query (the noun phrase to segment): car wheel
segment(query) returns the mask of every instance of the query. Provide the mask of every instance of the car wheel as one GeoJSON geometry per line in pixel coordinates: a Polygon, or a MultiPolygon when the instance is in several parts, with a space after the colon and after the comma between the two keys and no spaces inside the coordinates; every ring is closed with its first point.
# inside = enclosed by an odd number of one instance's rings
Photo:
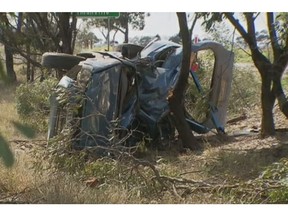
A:
{"type": "Polygon", "coordinates": [[[42,56],[42,61],[41,63],[44,67],[58,69],[64,69],[68,70],[75,66],[79,64],[79,62],[85,60],[85,58],[80,56],[76,56],[68,54],[62,53],[51,53],[47,52],[49,53],[44,53],[42,56]]]}

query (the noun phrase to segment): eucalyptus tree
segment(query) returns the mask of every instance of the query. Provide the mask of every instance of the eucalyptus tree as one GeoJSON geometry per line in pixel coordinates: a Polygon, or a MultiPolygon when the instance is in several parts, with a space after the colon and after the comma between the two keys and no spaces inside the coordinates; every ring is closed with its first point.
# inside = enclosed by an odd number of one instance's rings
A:
{"type": "MultiPolygon", "coordinates": [[[[91,18],[87,20],[87,24],[90,26],[96,26],[100,31],[105,39],[108,41],[108,36],[110,35],[108,31],[112,31],[112,29],[115,33],[120,32],[125,35],[124,36],[124,43],[128,43],[129,41],[129,25],[131,25],[134,30],[143,30],[145,26],[145,18],[146,14],[143,12],[121,12],[119,17],[117,18],[113,18],[105,19],[107,18],[101,19],[91,19],[91,18]]],[[[149,16],[149,14],[146,15],[149,16]]]]}
{"type": "Polygon", "coordinates": [[[261,104],[262,112],[261,133],[263,137],[275,134],[275,126],[273,114],[273,109],[277,98],[280,109],[287,118],[288,116],[288,102],[281,83],[282,76],[288,63],[288,13],[277,13],[267,12],[266,14],[268,34],[264,38],[270,42],[272,49],[272,57],[268,56],[259,46],[259,34],[257,34],[255,22],[260,13],[246,12],[248,13],[242,13],[237,17],[235,13],[229,12],[223,13],[199,13],[205,20],[203,24],[205,25],[207,30],[211,29],[216,22],[222,22],[224,19],[229,21],[242,37],[250,49],[252,59],[261,77],[261,104]],[[241,17],[244,20],[240,20],[241,17]]]}
{"type": "MultiPolygon", "coordinates": [[[[77,19],[75,13],[24,13],[0,13],[0,42],[5,45],[6,61],[6,68],[7,66],[13,67],[13,55],[18,54],[26,60],[27,64],[27,80],[33,81],[34,77],[33,72],[30,67],[41,67],[40,58],[44,52],[61,52],[71,54],[73,53],[74,49],[77,32],[77,19]]],[[[14,69],[8,70],[7,68],[7,74],[13,74],[14,69]]],[[[16,79],[16,75],[14,71],[15,80],[16,79]]]]}

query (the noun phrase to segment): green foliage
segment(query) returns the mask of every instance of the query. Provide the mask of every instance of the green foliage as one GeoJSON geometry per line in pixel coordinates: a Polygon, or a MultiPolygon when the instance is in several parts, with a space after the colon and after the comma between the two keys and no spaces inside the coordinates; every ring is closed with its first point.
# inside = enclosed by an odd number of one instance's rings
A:
{"type": "Polygon", "coordinates": [[[206,31],[210,31],[215,25],[215,23],[220,22],[222,22],[225,17],[223,17],[223,13],[218,13],[220,12],[215,13],[206,12],[202,13],[198,13],[200,17],[202,17],[204,20],[202,24],[202,26],[205,26],[206,31]]]}
{"type": "Polygon", "coordinates": [[[222,23],[214,23],[213,27],[210,28],[210,33],[212,40],[219,43],[227,49],[231,49],[232,46],[234,42],[233,43],[233,39],[234,33],[233,32],[225,23],[221,22],[222,23]]]}
{"type": "Polygon", "coordinates": [[[279,44],[283,47],[285,47],[286,44],[287,46],[288,38],[288,32],[287,28],[288,18],[288,13],[286,12],[281,12],[280,14],[279,12],[276,18],[275,27],[279,36],[278,40],[279,44]]]}
{"type": "Polygon", "coordinates": [[[288,201],[288,158],[284,158],[279,161],[272,164],[271,166],[267,167],[260,177],[261,180],[267,182],[270,186],[270,190],[266,191],[268,192],[268,202],[271,203],[275,203],[279,204],[281,203],[286,204],[288,201]]]}
{"type": "Polygon", "coordinates": [[[237,114],[242,113],[247,109],[250,109],[255,107],[255,105],[259,105],[260,101],[260,96],[261,82],[257,75],[258,74],[253,71],[251,71],[251,68],[247,66],[247,67],[240,68],[238,67],[234,67],[232,85],[229,103],[228,110],[228,115],[232,116],[237,114]]]}
{"type": "Polygon", "coordinates": [[[288,159],[284,158],[286,159],[283,159],[278,162],[273,163],[273,164],[266,169],[261,175],[261,178],[264,179],[268,179],[273,180],[282,181],[287,184],[288,182],[287,183],[288,165],[288,159]]]}
{"type": "Polygon", "coordinates": [[[88,30],[87,29],[83,29],[85,30],[79,32],[77,35],[77,40],[76,42],[78,46],[83,48],[86,49],[90,47],[93,48],[93,44],[98,42],[101,40],[92,32],[88,32],[88,30]],[[83,46],[84,44],[84,48],[83,46]]]}
{"type": "MultiPolygon", "coordinates": [[[[34,128],[40,131],[46,131],[47,127],[47,119],[49,112],[50,108],[50,104],[49,99],[53,89],[57,83],[57,79],[47,79],[42,82],[37,82],[30,84],[22,84],[18,87],[16,91],[16,95],[17,111],[19,115],[21,120],[34,126],[34,128]]],[[[27,129],[26,132],[31,133],[27,131],[27,129]]]]}
{"type": "MultiPolygon", "coordinates": [[[[6,167],[11,167],[14,163],[14,156],[9,146],[9,144],[4,137],[0,134],[0,158],[2,157],[3,160],[6,167]]],[[[34,129],[30,126],[26,124],[19,123],[19,122],[14,121],[12,122],[15,128],[22,134],[28,138],[34,138],[36,134],[34,129]]]]}
{"type": "Polygon", "coordinates": [[[288,76],[283,76],[282,80],[281,80],[283,87],[283,89],[288,89],[288,76]]]}
{"type": "Polygon", "coordinates": [[[14,157],[11,150],[10,150],[8,142],[6,141],[4,137],[0,134],[0,158],[2,158],[5,165],[5,166],[10,167],[14,164],[14,157]]]}
{"type": "Polygon", "coordinates": [[[213,71],[214,61],[213,53],[210,51],[204,51],[198,58],[199,70],[195,73],[198,77],[201,86],[203,90],[203,93],[200,93],[197,88],[191,76],[189,76],[188,85],[185,98],[185,106],[188,112],[195,120],[199,122],[203,122],[206,118],[206,116],[209,111],[209,106],[208,102],[210,90],[211,79],[213,71]]]}
{"type": "Polygon", "coordinates": [[[233,51],[235,55],[235,62],[240,63],[250,63],[254,64],[253,63],[251,56],[251,55],[248,50],[244,49],[237,49],[239,48],[233,50],[233,51]]]}
{"type": "MultiPolygon", "coordinates": [[[[247,109],[251,109],[260,104],[260,99],[261,81],[252,65],[248,63],[243,63],[245,64],[239,66],[235,65],[233,72],[232,84],[231,91],[229,99],[228,112],[228,116],[233,117],[240,114],[244,113],[247,109]]],[[[189,82],[186,93],[185,100],[185,106],[189,114],[197,121],[202,122],[206,117],[209,108],[208,99],[210,86],[214,63],[213,54],[210,52],[206,52],[202,56],[198,57],[199,69],[197,73],[200,83],[203,89],[203,94],[199,93],[197,88],[191,77],[188,81],[189,82]]]]}
{"type": "Polygon", "coordinates": [[[270,192],[269,197],[272,202],[272,203],[283,204],[287,204],[288,200],[288,186],[285,187],[280,189],[275,189],[270,192]]]}
{"type": "MultiPolygon", "coordinates": [[[[109,19],[111,31],[112,30],[119,31],[128,37],[128,30],[130,24],[134,30],[143,30],[145,26],[145,13],[143,12],[121,12],[119,18],[115,19],[109,19]]],[[[108,19],[89,19],[87,22],[87,26],[95,26],[99,28],[109,29],[108,28],[108,19]]],[[[102,32],[103,36],[107,39],[108,35],[104,35],[103,30],[102,32]]]]}
{"type": "Polygon", "coordinates": [[[27,124],[23,124],[19,122],[13,121],[12,122],[12,123],[17,130],[19,131],[28,138],[34,138],[36,134],[36,132],[31,126],[27,124]]]}

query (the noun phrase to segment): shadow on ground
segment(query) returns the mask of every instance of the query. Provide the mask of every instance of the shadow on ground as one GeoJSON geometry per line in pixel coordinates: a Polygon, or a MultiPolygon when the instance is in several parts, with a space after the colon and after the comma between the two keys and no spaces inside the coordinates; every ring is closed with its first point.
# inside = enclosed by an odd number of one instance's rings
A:
{"type": "Polygon", "coordinates": [[[232,149],[220,149],[216,158],[213,162],[208,164],[208,169],[210,174],[219,176],[223,180],[231,178],[241,180],[247,180],[257,178],[264,170],[266,168],[273,163],[278,161],[282,158],[288,157],[288,145],[284,143],[279,143],[279,144],[267,148],[257,149],[242,150],[232,149]]]}

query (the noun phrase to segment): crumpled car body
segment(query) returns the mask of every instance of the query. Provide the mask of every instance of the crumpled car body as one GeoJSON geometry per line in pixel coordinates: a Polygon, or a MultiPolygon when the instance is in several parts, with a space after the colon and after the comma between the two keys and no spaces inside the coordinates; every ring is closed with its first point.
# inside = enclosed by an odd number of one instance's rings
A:
{"type": "MultiPolygon", "coordinates": [[[[182,45],[168,41],[153,40],[145,48],[137,47],[137,54],[126,58],[125,53],[129,53],[129,46],[125,46],[125,52],[95,52],[85,56],[85,60],[81,60],[78,65],[73,66],[60,81],[51,99],[51,108],[48,133],[48,140],[62,132],[67,125],[77,128],[73,131],[74,145],[81,148],[88,146],[105,146],[110,145],[110,141],[117,136],[137,131],[154,139],[168,137],[173,133],[175,129],[171,120],[169,106],[167,98],[170,91],[175,87],[180,73],[182,56],[182,45]],[[72,109],[66,104],[77,104],[76,108],[72,109]],[[69,95],[66,99],[63,95],[69,95]]],[[[192,130],[200,134],[208,132],[213,129],[220,133],[224,133],[229,96],[231,88],[234,54],[217,42],[206,41],[192,45],[191,52],[196,53],[202,50],[213,50],[215,59],[209,96],[209,112],[205,121],[198,122],[188,114],[186,119],[192,130]]],[[[200,92],[201,86],[195,73],[190,72],[195,84],[200,92]]]]}

